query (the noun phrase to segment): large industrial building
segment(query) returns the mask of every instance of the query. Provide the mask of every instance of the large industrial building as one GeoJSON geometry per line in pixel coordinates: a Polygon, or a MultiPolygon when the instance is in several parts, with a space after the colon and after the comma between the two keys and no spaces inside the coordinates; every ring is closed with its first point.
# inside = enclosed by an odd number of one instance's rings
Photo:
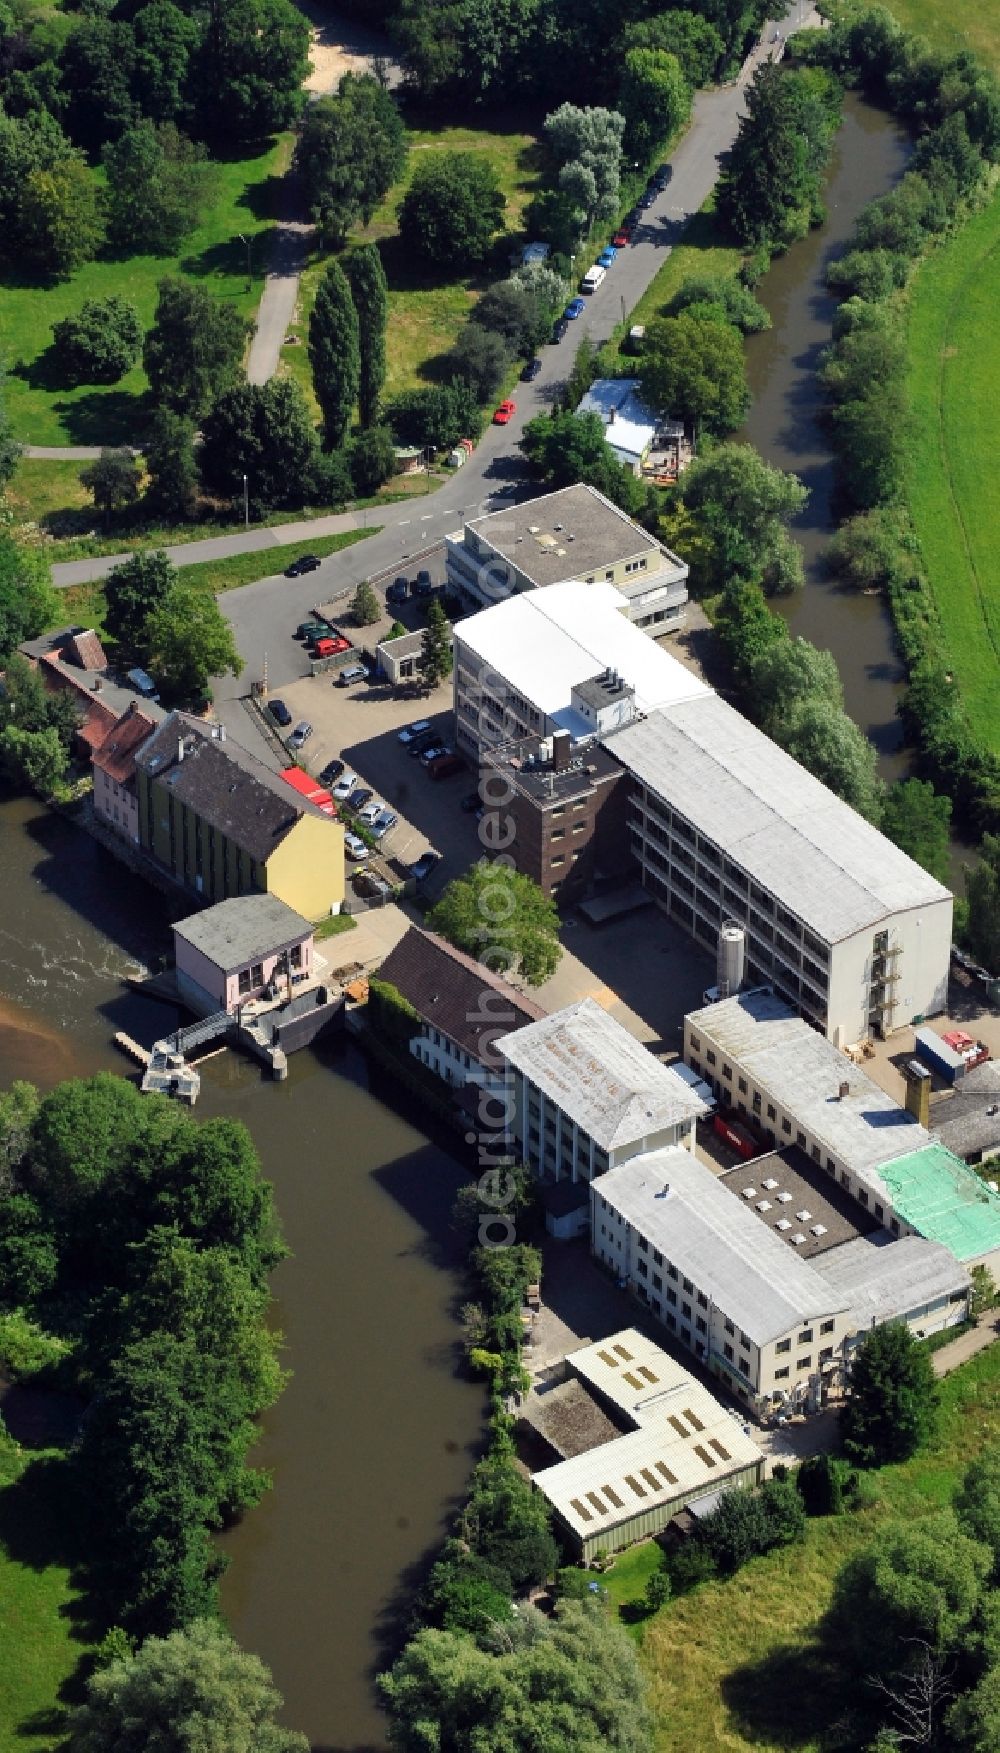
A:
{"type": "Polygon", "coordinates": [[[637,1330],[626,1329],[565,1358],[571,1396],[560,1403],[560,1386],[547,1392],[546,1442],[563,1459],[532,1474],[532,1483],[549,1501],[557,1523],[584,1564],[600,1551],[613,1552],[661,1532],[677,1512],[725,1489],[753,1486],[764,1478],[765,1456],[741,1423],[690,1373],[637,1330]]]}
{"type": "Polygon", "coordinates": [[[871,1035],[884,1036],[943,1007],[947,991],[953,904],[951,893],[722,699],[710,691],[675,699],[602,740],[633,778],[629,833],[644,883],[673,917],[705,944],[715,947],[722,923],[736,920],[746,933],[745,975],[751,983],[768,982],[820,1031],[842,1048],[871,1035]]]}
{"type": "Polygon", "coordinates": [[[601,582],[614,584],[624,597],[631,621],[658,636],[680,627],[687,598],[688,566],[591,486],[579,483],[465,523],[463,533],[445,539],[448,586],[473,606],[490,607],[511,596],[575,580],[591,585],[601,582]]]}
{"type": "Polygon", "coordinates": [[[914,1235],[938,1242],[966,1266],[981,1262],[995,1268],[1000,1262],[1000,1196],[891,1097],[766,988],[745,992],[689,1014],[685,1019],[683,1053],[687,1065],[714,1088],[723,1104],[741,1114],[772,1144],[794,1144],[825,1175],[894,1236],[914,1235]]]}

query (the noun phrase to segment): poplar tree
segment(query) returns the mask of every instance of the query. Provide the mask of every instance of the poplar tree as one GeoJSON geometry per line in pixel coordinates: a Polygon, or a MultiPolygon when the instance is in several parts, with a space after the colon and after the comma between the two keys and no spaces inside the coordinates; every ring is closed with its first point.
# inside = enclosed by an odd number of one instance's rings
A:
{"type": "Polygon", "coordinates": [[[342,444],[348,431],[359,390],[361,370],[358,315],[346,277],[337,262],[333,261],[328,266],[320,283],[310,321],[308,349],[316,395],[323,415],[326,447],[335,450],[342,444]]]}
{"type": "Polygon", "coordinates": [[[388,288],[380,252],[375,244],[366,244],[353,251],[346,260],[345,270],[358,318],[360,354],[360,371],[358,397],[360,420],[362,428],[372,427],[378,419],[379,402],[386,375],[385,335],[388,309],[388,288]]]}

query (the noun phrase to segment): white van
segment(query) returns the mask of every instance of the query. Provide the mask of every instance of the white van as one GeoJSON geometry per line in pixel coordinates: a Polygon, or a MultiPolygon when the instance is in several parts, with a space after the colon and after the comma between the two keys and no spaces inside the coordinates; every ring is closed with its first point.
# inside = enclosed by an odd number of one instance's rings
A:
{"type": "Polygon", "coordinates": [[[606,269],[598,264],[594,264],[581,281],[581,292],[588,294],[595,292],[603,282],[606,276],[606,269]]]}

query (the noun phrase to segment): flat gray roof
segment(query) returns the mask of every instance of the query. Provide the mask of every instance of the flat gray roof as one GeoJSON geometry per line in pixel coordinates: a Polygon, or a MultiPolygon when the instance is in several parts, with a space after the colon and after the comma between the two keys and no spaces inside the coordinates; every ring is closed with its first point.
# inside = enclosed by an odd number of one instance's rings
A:
{"type": "Polygon", "coordinates": [[[465,527],[538,586],[586,576],[630,558],[659,554],[659,544],[593,487],[578,483],[471,521],[465,527]]]}
{"type": "Polygon", "coordinates": [[[912,1315],[924,1307],[968,1288],[969,1276],[945,1245],[917,1236],[894,1238],[884,1229],[830,1250],[815,1262],[815,1268],[836,1296],[845,1298],[849,1304],[854,1331],[868,1330],[873,1322],[882,1323],[912,1315]]]}
{"type": "Polygon", "coordinates": [[[688,1013],[684,1028],[705,1036],[725,1058],[743,1069],[801,1128],[891,1205],[893,1196],[878,1171],[882,1165],[928,1145],[932,1138],[916,1119],[830,1042],[767,990],[755,990],[688,1013]],[[846,1083],[848,1090],[842,1098],[838,1091],[846,1083]]]}
{"type": "Polygon", "coordinates": [[[838,1313],[848,1307],[848,1299],[833,1293],[812,1264],[802,1260],[687,1150],[673,1146],[635,1158],[613,1168],[593,1182],[593,1199],[603,1199],[693,1281],[760,1347],[808,1321],[838,1313]]]}
{"type": "Polygon", "coordinates": [[[708,1104],[591,998],[587,998],[502,1037],[497,1044],[501,1053],[604,1150],[611,1150],[707,1114],[708,1104]]]}
{"type": "Polygon", "coordinates": [[[712,692],[662,705],[644,720],[605,738],[606,745],[637,779],[682,815],[823,940],[835,943],[902,910],[952,901],[951,893],[732,707],[712,692]]]}
{"type": "Polygon", "coordinates": [[[313,925],[275,895],[259,894],[227,899],[173,925],[174,934],[197,949],[222,970],[230,972],[254,960],[289,946],[312,934],[313,925]]]}

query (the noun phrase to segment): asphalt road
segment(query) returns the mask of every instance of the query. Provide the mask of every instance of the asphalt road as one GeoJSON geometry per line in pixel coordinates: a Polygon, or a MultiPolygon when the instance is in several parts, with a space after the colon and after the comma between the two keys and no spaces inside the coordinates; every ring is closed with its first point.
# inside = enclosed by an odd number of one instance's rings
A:
{"type": "MultiPolygon", "coordinates": [[[[506,428],[489,427],[469,461],[433,495],[421,500],[395,503],[366,515],[381,524],[380,534],[322,562],[320,570],[295,581],[275,575],[227,593],[219,600],[234,629],[246,666],[240,682],[226,677],[213,686],[217,705],[234,732],[246,740],[247,713],[238,703],[250,680],[262,677],[266,663],[268,688],[277,688],[308,671],[304,653],[289,635],[314,606],[350,589],[360,579],[396,569],[461,526],[465,519],[499,509],[531,488],[517,447],[525,423],[548,408],[568,374],[583,337],[600,344],[638,303],[688,221],[702,206],[719,176],[719,160],[732,144],[743,109],[746,87],[761,61],[773,54],[771,39],[776,26],[770,22],[734,85],[696,94],[692,123],[672,159],[672,178],[643,218],[631,245],[620,253],[605,280],[561,342],[542,350],[543,370],[534,383],[516,386],[516,414],[506,428]]],[[[350,513],[184,544],[166,550],[178,563],[195,563],[300,540],[304,549],[315,536],[363,526],[363,515],[350,513]]],[[[102,576],[128,556],[121,555],[55,565],[53,582],[65,587],[102,576]]],[[[797,0],[776,27],[789,32],[802,20],[808,27],[819,20],[797,0]]]]}

